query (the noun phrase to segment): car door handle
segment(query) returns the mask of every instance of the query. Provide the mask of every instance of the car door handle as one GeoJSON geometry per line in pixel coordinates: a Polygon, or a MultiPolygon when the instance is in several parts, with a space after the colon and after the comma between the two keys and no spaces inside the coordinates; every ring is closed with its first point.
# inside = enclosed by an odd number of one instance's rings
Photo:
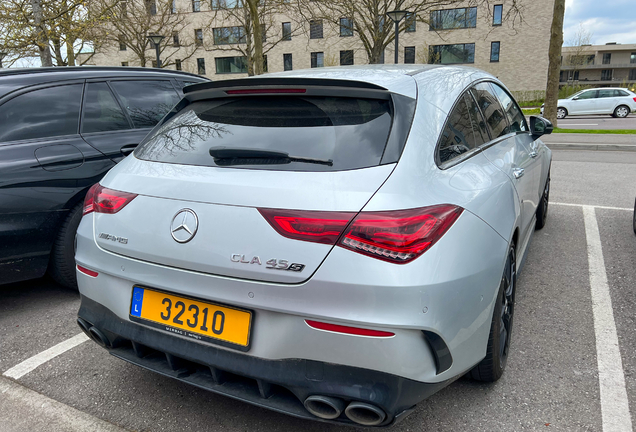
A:
{"type": "Polygon", "coordinates": [[[518,179],[522,177],[524,175],[525,171],[526,170],[519,168],[517,168],[513,170],[513,174],[516,179],[518,179]]]}
{"type": "Polygon", "coordinates": [[[534,151],[533,151],[529,153],[530,157],[532,158],[536,158],[538,156],[538,152],[534,151]]]}
{"type": "Polygon", "coordinates": [[[137,144],[131,144],[123,146],[121,149],[120,149],[123,156],[127,156],[134,151],[134,150],[137,146],[137,144]]]}

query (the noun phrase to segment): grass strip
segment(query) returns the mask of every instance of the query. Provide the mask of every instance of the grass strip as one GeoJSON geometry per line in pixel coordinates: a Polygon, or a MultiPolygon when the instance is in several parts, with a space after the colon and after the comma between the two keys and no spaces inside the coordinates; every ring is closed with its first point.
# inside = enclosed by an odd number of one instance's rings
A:
{"type": "Polygon", "coordinates": [[[531,115],[540,114],[540,108],[522,108],[523,113],[526,115],[531,115]]]}
{"type": "Polygon", "coordinates": [[[598,130],[594,129],[572,129],[558,128],[554,128],[553,133],[573,133],[596,134],[636,134],[636,129],[617,129],[613,130],[609,129],[598,130]]]}

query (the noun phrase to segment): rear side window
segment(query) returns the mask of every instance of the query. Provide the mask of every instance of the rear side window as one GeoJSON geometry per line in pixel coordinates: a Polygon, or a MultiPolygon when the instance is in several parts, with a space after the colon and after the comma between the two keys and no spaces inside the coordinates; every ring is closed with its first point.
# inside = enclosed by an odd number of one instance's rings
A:
{"type": "Polygon", "coordinates": [[[314,171],[333,171],[355,169],[379,165],[388,139],[392,121],[392,103],[387,100],[335,97],[301,96],[247,97],[225,98],[194,102],[183,109],[153,132],[135,151],[136,157],[147,160],[182,164],[206,166],[225,166],[269,170],[314,171]],[[288,161],[256,160],[247,158],[229,164],[210,156],[210,148],[249,149],[248,156],[258,150],[284,153],[296,159],[312,159],[320,162],[292,160],[288,161]]]}
{"type": "Polygon", "coordinates": [[[442,135],[438,149],[439,161],[443,163],[447,162],[473,149],[477,146],[474,128],[474,124],[470,114],[466,97],[462,96],[451,113],[444,129],[442,135]]]}
{"type": "Polygon", "coordinates": [[[133,81],[112,81],[111,85],[119,97],[133,122],[134,128],[147,128],[154,127],[173,106],[178,102],[179,98],[173,86],[170,81],[158,81],[137,80],[133,81]]]}
{"type": "Polygon", "coordinates": [[[106,83],[89,83],[86,88],[81,132],[86,133],[121,130],[130,128],[129,123],[124,113],[114,97],[110,89],[106,83]]]}
{"type": "Polygon", "coordinates": [[[509,132],[508,123],[501,107],[489,84],[484,82],[478,84],[471,90],[484,117],[492,139],[505,135],[509,132]]]}
{"type": "Polygon", "coordinates": [[[78,134],[78,128],[82,89],[82,84],[69,85],[53,87],[29,92],[18,96],[0,106],[0,142],[42,138],[78,134]]]}
{"type": "Polygon", "coordinates": [[[524,116],[521,110],[513,99],[498,85],[494,83],[490,83],[495,92],[508,119],[510,127],[510,132],[528,131],[529,130],[524,116]]]}
{"type": "Polygon", "coordinates": [[[626,92],[622,90],[614,90],[614,97],[623,97],[628,96],[630,95],[626,92]]]}

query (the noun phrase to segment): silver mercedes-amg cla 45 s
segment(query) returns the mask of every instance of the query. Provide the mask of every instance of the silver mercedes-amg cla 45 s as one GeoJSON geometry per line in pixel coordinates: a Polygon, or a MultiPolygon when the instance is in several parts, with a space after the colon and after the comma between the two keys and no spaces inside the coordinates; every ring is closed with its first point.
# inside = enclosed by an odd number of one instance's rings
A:
{"type": "Polygon", "coordinates": [[[401,419],[419,402],[463,375],[488,383],[501,377],[510,354],[517,274],[534,230],[545,225],[549,198],[551,152],[538,137],[552,131],[552,124],[539,117],[526,118],[504,85],[494,77],[473,67],[404,65],[314,69],[193,85],[185,88],[185,96],[132,153],[89,190],[77,236],[77,275],[81,299],[78,323],[89,336],[116,357],[195,386],[298,417],[347,424],[387,426],[401,419]]]}

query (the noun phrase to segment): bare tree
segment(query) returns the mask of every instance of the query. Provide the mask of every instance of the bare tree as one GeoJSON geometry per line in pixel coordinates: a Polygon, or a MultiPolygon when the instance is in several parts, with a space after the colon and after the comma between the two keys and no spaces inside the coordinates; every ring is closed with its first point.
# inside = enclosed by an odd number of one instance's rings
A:
{"type": "Polygon", "coordinates": [[[213,36],[213,44],[206,44],[206,50],[225,51],[239,53],[246,58],[248,76],[264,74],[265,55],[283,41],[289,39],[303,30],[294,19],[289,18],[289,31],[282,30],[280,16],[293,16],[290,3],[284,0],[270,0],[266,1],[252,0],[212,0],[214,14],[208,30],[213,36]],[[217,24],[223,22],[223,27],[217,24]]]}
{"type": "Polygon", "coordinates": [[[554,6],[553,19],[551,27],[549,53],[549,61],[544,110],[544,117],[553,123],[556,128],[557,125],[557,109],[559,86],[560,63],[561,55],[561,49],[563,42],[563,27],[565,8],[565,0],[555,0],[554,6]]]}
{"type": "MultiPolygon", "coordinates": [[[[96,30],[95,39],[102,41],[102,50],[113,49],[130,50],[139,62],[140,66],[145,67],[155,56],[155,50],[148,40],[148,35],[153,34],[162,35],[166,38],[160,48],[160,55],[162,59],[162,67],[167,67],[176,63],[177,55],[181,61],[188,59],[195,54],[200,45],[195,39],[195,34],[189,34],[183,31],[187,26],[187,16],[185,12],[177,9],[172,1],[146,0],[125,0],[119,2],[101,28],[96,30]]],[[[103,8],[109,0],[93,0],[98,10],[103,8]]]]}
{"type": "Polygon", "coordinates": [[[593,62],[593,54],[589,54],[587,46],[591,45],[593,33],[585,28],[581,22],[575,34],[567,43],[569,45],[568,54],[563,60],[565,65],[570,66],[573,74],[576,75],[576,73],[580,68],[593,62]]]}

